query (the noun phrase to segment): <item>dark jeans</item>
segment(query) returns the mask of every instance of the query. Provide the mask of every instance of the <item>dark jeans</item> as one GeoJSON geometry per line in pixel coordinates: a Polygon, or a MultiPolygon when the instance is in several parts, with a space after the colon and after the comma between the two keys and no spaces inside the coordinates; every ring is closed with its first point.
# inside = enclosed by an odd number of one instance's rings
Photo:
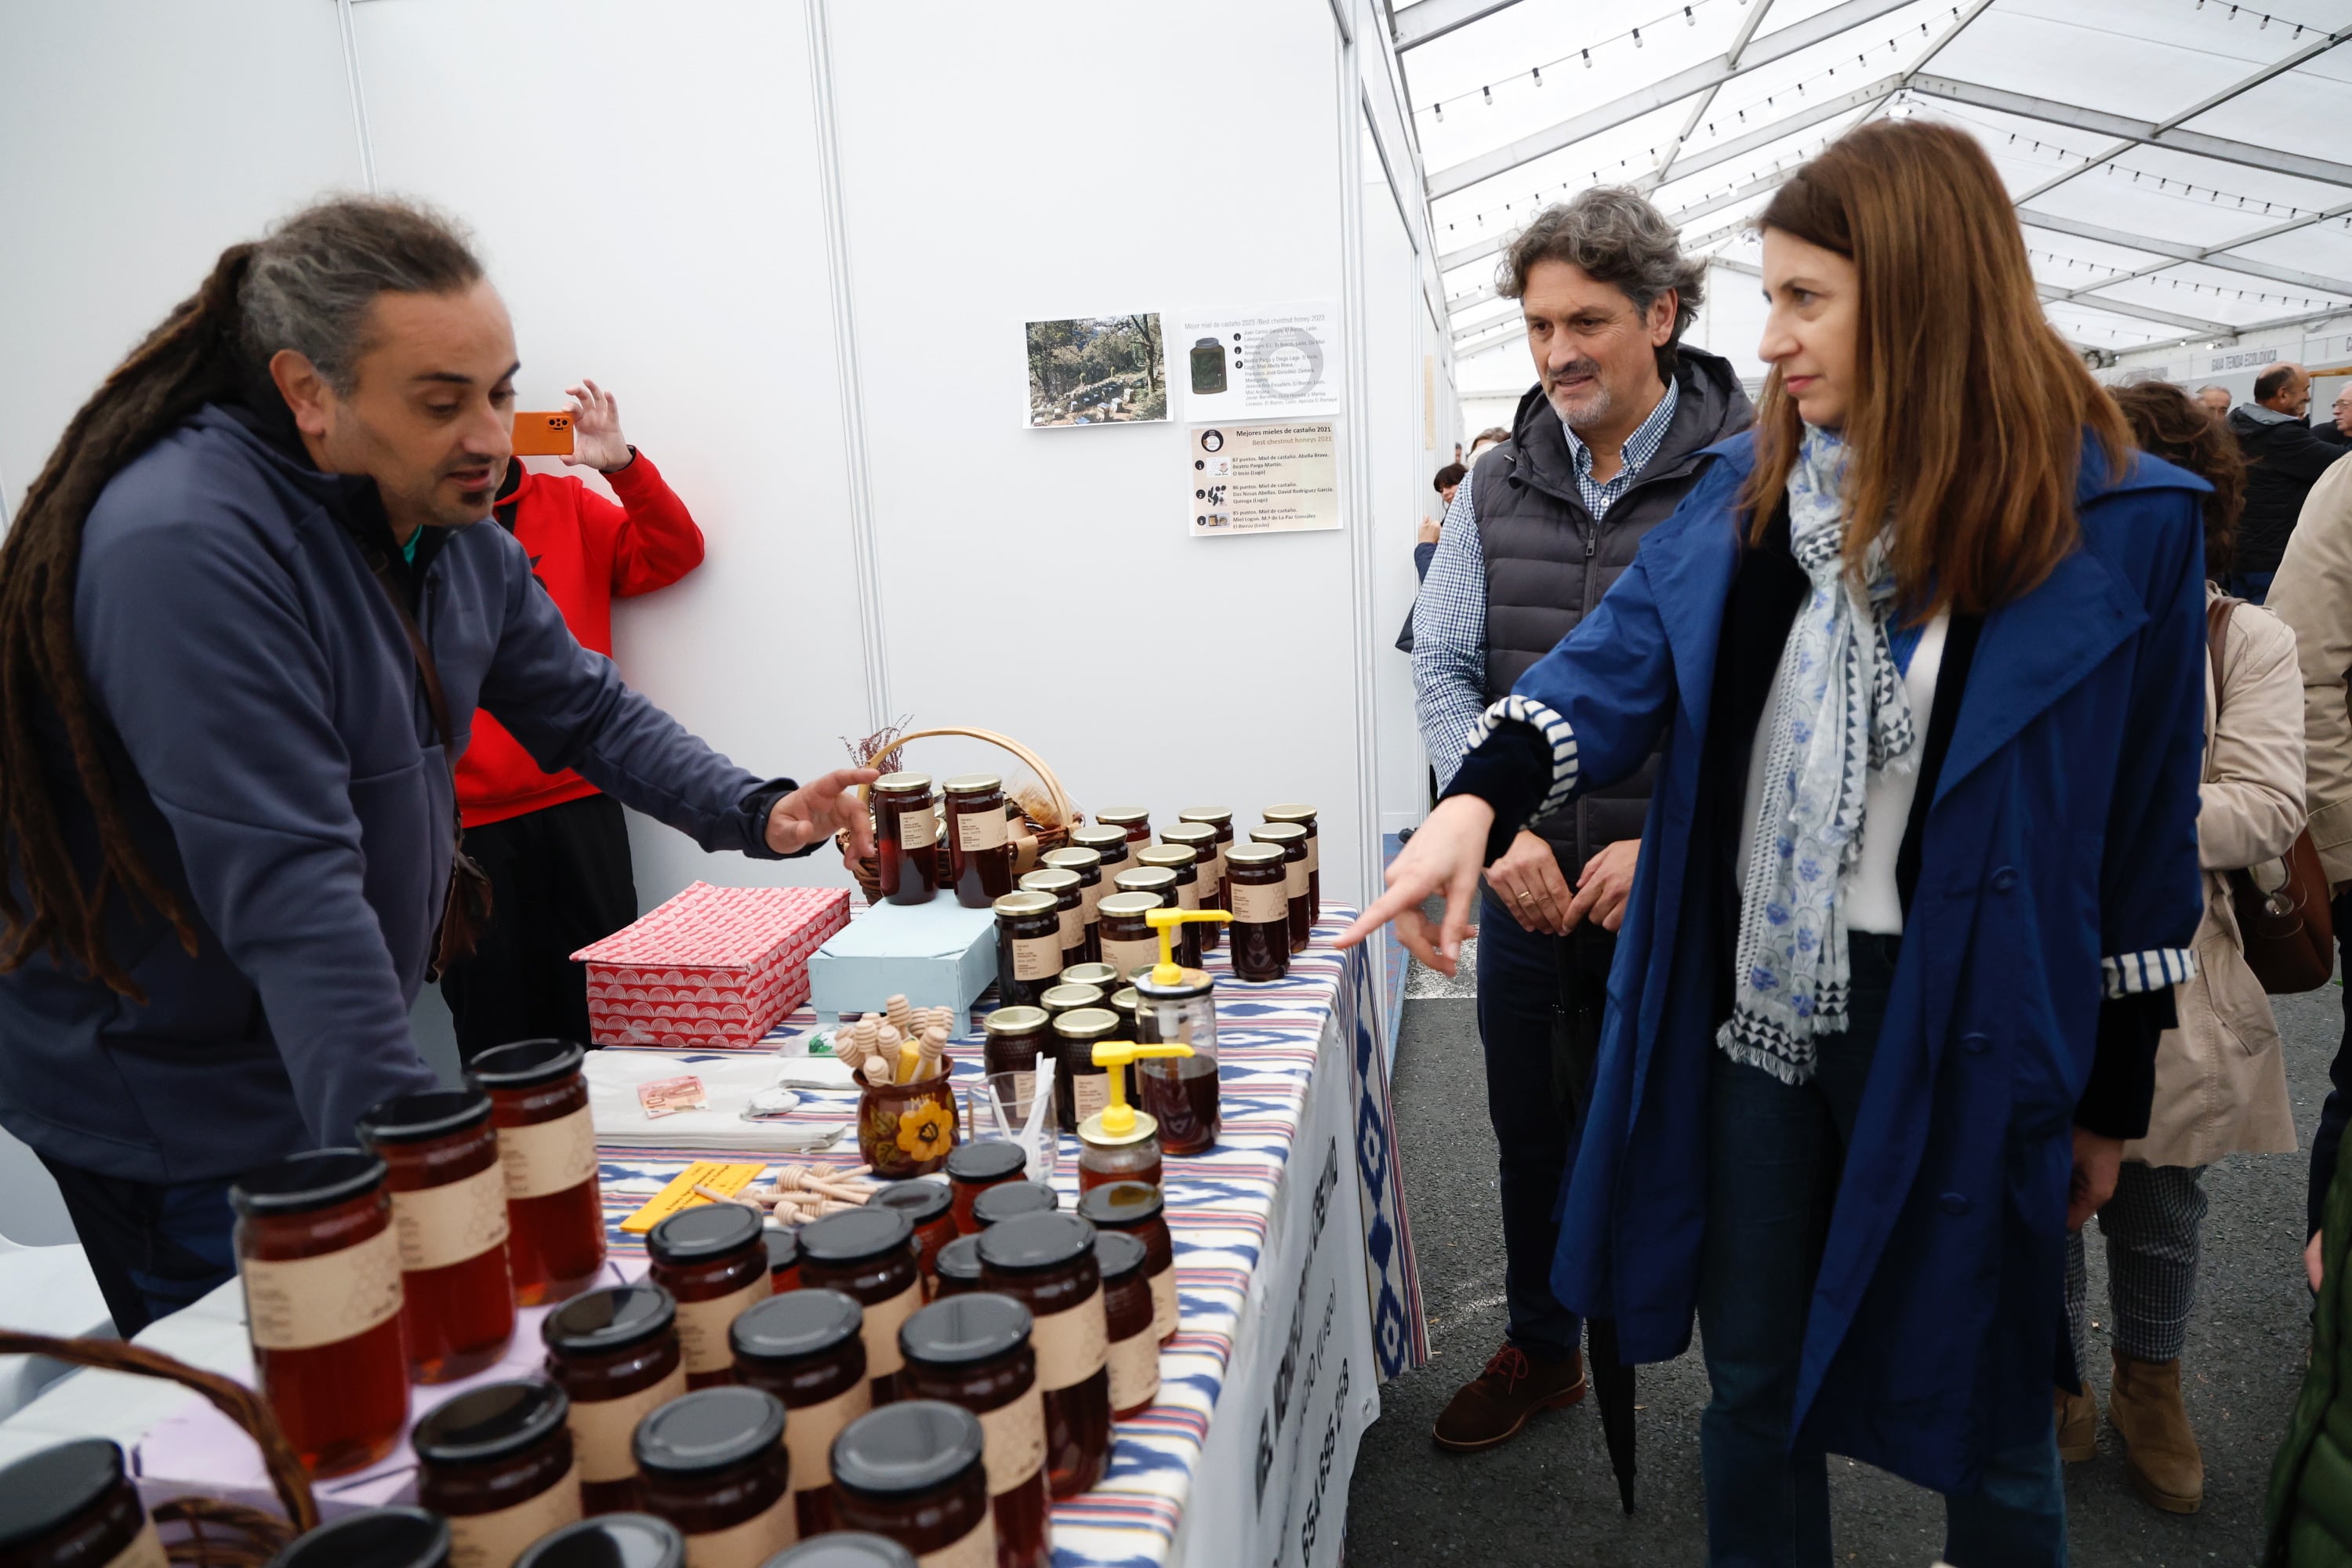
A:
{"type": "MultiPolygon", "coordinates": [[[[2307,1236],[2320,1229],[2327,1191],[2335,1175],[2338,1152],[2347,1122],[2352,1122],[2352,985],[2347,985],[2340,994],[2347,1018],[2345,1032],[2329,1068],[2331,1089],[2323,1104],[2313,1138],[2307,1202],[2307,1236]]],[[[2330,910],[2346,973],[2352,974],[2352,892],[2334,899],[2330,910]]]]}
{"type": "Polygon", "coordinates": [[[635,921],[638,913],[623,808],[611,797],[597,794],[467,831],[465,847],[489,877],[493,890],[493,915],[472,956],[446,973],[441,981],[461,1056],[467,1063],[483,1049],[522,1038],[556,1037],[591,1043],[583,965],[572,962],[569,954],[635,921]]]}
{"type": "MultiPolygon", "coordinates": [[[[1712,1394],[1700,1428],[1710,1563],[1728,1568],[1826,1568],[1832,1561],[1824,1455],[1790,1447],[1790,1424],[1809,1307],[1843,1164],[1887,1004],[1900,939],[1857,933],[1852,941],[1852,1001],[1848,1031],[1817,1041],[1816,1071],[1811,1083],[1795,1087],[1717,1050],[1710,1070],[1708,1207],[1698,1302],[1700,1330],[1712,1394]]],[[[2053,1568],[2065,1563],[2063,1499],[2053,1430],[2035,1443],[1990,1457],[1982,1490],[1948,1498],[1945,1561],[1959,1568],[2053,1568]]]]}
{"type": "Polygon", "coordinates": [[[228,1180],[158,1184],[93,1173],[42,1156],[43,1163],[59,1185],[68,1213],[119,1334],[126,1341],[155,1320],[189,1305],[236,1274],[228,1180]]]}
{"type": "Polygon", "coordinates": [[[1564,938],[1529,931],[1515,921],[1490,889],[1482,891],[1476,969],[1478,1024],[1484,1049],[1490,1117],[1498,1144],[1509,1341],[1536,1359],[1563,1359],[1579,1346],[1580,1321],[1552,1295],[1549,1280],[1558,1238],[1557,1208],[1565,1173],[1574,1158],[1590,1079],[1564,1071],[1556,1051],[1556,1029],[1583,1030],[1585,1061],[1596,1045],[1615,936],[1594,926],[1564,938]],[[1572,967],[1563,1004],[1562,947],[1569,947],[1572,967]]]}

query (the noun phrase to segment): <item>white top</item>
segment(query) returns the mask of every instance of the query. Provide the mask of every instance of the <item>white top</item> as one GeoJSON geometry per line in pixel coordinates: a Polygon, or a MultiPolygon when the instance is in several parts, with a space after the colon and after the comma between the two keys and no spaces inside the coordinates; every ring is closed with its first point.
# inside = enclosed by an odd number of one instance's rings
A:
{"type": "MultiPolygon", "coordinates": [[[[1913,765],[1898,771],[1872,772],[1867,781],[1860,856],[1838,889],[1848,931],[1896,935],[1902,931],[1902,906],[1896,880],[1896,864],[1918,782],[1917,758],[1924,749],[1948,624],[1948,614],[1939,613],[1924,627],[1903,678],[1917,731],[1913,765]]],[[[1751,747],[1736,868],[1740,892],[1745,893],[1757,816],[1761,805],[1771,721],[1781,690],[1780,673],[1777,668],[1751,747]]]]}

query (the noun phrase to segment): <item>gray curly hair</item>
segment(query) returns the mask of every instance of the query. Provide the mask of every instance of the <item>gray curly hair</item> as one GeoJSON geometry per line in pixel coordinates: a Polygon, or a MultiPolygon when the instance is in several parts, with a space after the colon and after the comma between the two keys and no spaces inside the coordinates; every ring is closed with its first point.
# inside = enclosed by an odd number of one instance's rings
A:
{"type": "Polygon", "coordinates": [[[381,293],[449,293],[467,289],[485,274],[462,226],[421,203],[389,197],[335,196],[289,216],[254,247],[238,294],[241,346],[253,365],[263,367],[280,348],[301,352],[340,395],[352,392],[356,360],[367,350],[364,330],[373,303],[381,293]]]}
{"type": "Polygon", "coordinates": [[[1628,186],[1592,186],[1567,202],[1545,208],[1508,247],[1497,269],[1496,289],[1501,298],[1521,299],[1533,266],[1545,260],[1572,264],[1598,281],[1618,288],[1644,316],[1658,297],[1670,289],[1676,293],[1676,310],[1671,336],[1656,352],[1661,379],[1671,379],[1677,361],[1677,343],[1695,321],[1704,297],[1705,265],[1682,255],[1677,229],[1656,206],[1628,186]]]}

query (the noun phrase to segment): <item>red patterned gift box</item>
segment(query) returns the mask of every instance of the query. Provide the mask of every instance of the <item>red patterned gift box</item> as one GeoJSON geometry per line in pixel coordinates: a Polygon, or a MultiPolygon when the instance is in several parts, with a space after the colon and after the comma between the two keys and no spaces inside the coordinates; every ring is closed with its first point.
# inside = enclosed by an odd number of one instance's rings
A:
{"type": "Polygon", "coordinates": [[[698,882],[625,929],[571,955],[588,965],[587,992],[592,1032],[597,1045],[709,1048],[750,1048],[810,994],[806,962],[821,943],[849,922],[848,889],[722,888],[698,882]]]}

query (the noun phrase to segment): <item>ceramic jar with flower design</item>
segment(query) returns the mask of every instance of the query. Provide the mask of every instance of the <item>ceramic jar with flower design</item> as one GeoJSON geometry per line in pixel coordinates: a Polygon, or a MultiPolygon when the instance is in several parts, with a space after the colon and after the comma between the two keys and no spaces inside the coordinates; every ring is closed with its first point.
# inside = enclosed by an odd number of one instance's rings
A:
{"type": "Polygon", "coordinates": [[[857,1124],[860,1153],[877,1175],[887,1181],[929,1174],[941,1169],[958,1140],[956,1107],[949,1073],[945,1070],[905,1083],[866,1086],[861,1096],[857,1124]]]}

